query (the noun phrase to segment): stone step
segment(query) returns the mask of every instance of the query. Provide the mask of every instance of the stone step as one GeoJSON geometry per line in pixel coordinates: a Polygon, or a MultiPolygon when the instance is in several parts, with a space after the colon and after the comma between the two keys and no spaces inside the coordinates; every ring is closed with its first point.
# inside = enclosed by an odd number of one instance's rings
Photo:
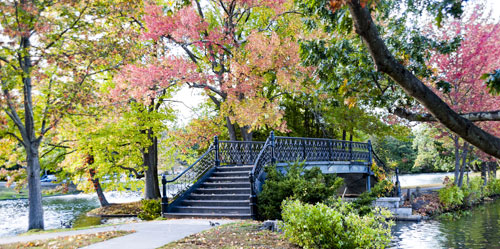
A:
{"type": "Polygon", "coordinates": [[[216,170],[218,172],[225,172],[242,171],[246,171],[250,172],[252,170],[253,166],[219,166],[221,167],[217,167],[216,170]]]}
{"type": "Polygon", "coordinates": [[[246,182],[226,182],[222,183],[218,182],[207,182],[203,183],[202,187],[205,188],[209,189],[215,188],[219,189],[226,188],[250,188],[251,186],[249,182],[248,181],[246,182]]]}
{"type": "Polygon", "coordinates": [[[197,194],[248,194],[248,196],[251,192],[250,193],[250,188],[199,188],[194,192],[197,194]]]}
{"type": "Polygon", "coordinates": [[[249,207],[250,202],[249,201],[247,197],[247,200],[184,200],[181,205],[184,206],[221,206],[240,207],[249,207]]]}
{"type": "Polygon", "coordinates": [[[199,213],[167,213],[162,215],[165,218],[193,218],[220,218],[239,219],[252,219],[252,217],[248,214],[219,214],[199,213]]]}
{"type": "Polygon", "coordinates": [[[215,171],[212,175],[212,177],[247,177],[248,179],[249,175],[249,171],[227,171],[221,172],[215,171]]]}
{"type": "Polygon", "coordinates": [[[250,215],[250,208],[249,206],[245,207],[231,207],[233,206],[228,207],[222,206],[178,206],[173,208],[172,213],[198,213],[219,214],[245,214],[250,215]]]}
{"type": "Polygon", "coordinates": [[[193,200],[248,200],[250,195],[248,194],[199,194],[193,193],[186,199],[193,200]]]}
{"type": "Polygon", "coordinates": [[[249,182],[249,177],[247,176],[243,177],[209,177],[206,182],[249,182]]]}

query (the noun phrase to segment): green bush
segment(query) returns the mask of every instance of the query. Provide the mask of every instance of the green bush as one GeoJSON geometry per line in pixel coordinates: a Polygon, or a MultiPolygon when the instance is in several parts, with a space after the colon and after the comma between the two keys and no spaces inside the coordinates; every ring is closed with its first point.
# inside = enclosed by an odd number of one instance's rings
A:
{"type": "Polygon", "coordinates": [[[331,174],[323,174],[319,168],[313,168],[309,170],[304,170],[303,163],[295,162],[289,166],[286,174],[279,172],[275,166],[269,166],[265,168],[267,175],[263,190],[257,198],[259,215],[261,219],[281,219],[281,203],[287,198],[300,200],[304,202],[313,204],[318,202],[322,202],[335,195],[338,189],[343,183],[343,179],[331,174]]]}
{"type": "Polygon", "coordinates": [[[386,196],[389,192],[391,192],[388,187],[393,185],[390,181],[386,180],[382,180],[382,181],[377,182],[371,190],[371,191],[367,192],[363,192],[354,202],[353,200],[353,206],[357,211],[358,209],[359,214],[362,215],[372,212],[373,207],[372,204],[376,199],[378,197],[386,196]]]}
{"type": "Polygon", "coordinates": [[[386,221],[386,217],[389,215],[388,211],[381,211],[376,214],[372,213],[362,216],[356,213],[351,204],[342,202],[339,200],[335,201],[335,205],[331,207],[321,203],[315,205],[305,204],[297,200],[284,202],[282,215],[283,219],[282,228],[284,234],[290,241],[299,245],[305,248],[383,248],[391,241],[391,232],[390,228],[394,222],[386,221]]]}
{"type": "Polygon", "coordinates": [[[141,206],[142,211],[138,214],[138,218],[142,219],[143,220],[152,220],[157,218],[160,217],[161,213],[161,203],[160,199],[153,199],[151,200],[141,200],[142,208],[141,206]]]}
{"type": "Polygon", "coordinates": [[[483,185],[483,180],[479,177],[471,177],[468,184],[466,183],[462,186],[463,198],[463,205],[471,206],[473,205],[482,199],[483,195],[483,185]]]}
{"type": "Polygon", "coordinates": [[[486,191],[485,192],[487,196],[500,195],[500,179],[490,179],[487,183],[486,187],[486,191]]]}
{"type": "Polygon", "coordinates": [[[463,203],[464,195],[463,190],[454,184],[448,184],[443,188],[439,190],[439,197],[440,201],[446,209],[447,208],[451,208],[462,205],[463,203]]]}

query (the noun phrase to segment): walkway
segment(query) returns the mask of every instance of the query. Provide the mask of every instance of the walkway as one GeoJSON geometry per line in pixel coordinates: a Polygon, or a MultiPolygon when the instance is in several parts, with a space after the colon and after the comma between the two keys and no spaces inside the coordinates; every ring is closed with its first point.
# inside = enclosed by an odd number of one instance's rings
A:
{"type": "Polygon", "coordinates": [[[132,248],[137,249],[156,248],[185,237],[212,228],[208,221],[217,222],[223,224],[234,222],[234,220],[185,219],[156,221],[132,223],[103,227],[81,230],[51,233],[23,236],[0,238],[0,245],[9,243],[24,242],[35,240],[55,238],[56,237],[100,232],[116,230],[135,230],[136,232],[131,234],[94,244],[83,248],[90,249],[117,249],[132,248]]]}

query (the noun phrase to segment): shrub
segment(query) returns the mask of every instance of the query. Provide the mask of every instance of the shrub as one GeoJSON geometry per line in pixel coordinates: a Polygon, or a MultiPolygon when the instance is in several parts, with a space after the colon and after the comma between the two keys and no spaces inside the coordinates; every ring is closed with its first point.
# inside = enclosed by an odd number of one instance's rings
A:
{"type": "Polygon", "coordinates": [[[342,202],[339,200],[335,201],[335,205],[331,207],[321,203],[315,205],[305,204],[297,200],[284,202],[282,215],[283,217],[282,229],[285,235],[290,241],[299,245],[305,248],[384,248],[391,240],[391,232],[390,228],[394,222],[386,221],[386,217],[389,215],[388,211],[380,211],[378,214],[370,213],[364,216],[357,215],[351,204],[342,202]]]}
{"type": "Polygon", "coordinates": [[[261,219],[281,219],[281,205],[283,201],[288,198],[293,199],[297,199],[307,203],[312,203],[322,202],[335,195],[338,189],[343,183],[343,179],[331,174],[323,174],[319,168],[313,168],[310,170],[304,170],[303,163],[296,162],[288,166],[287,174],[279,173],[275,166],[269,166],[265,168],[267,175],[263,190],[258,197],[258,211],[261,219]]]}
{"type": "Polygon", "coordinates": [[[387,180],[382,180],[378,182],[377,182],[371,190],[371,191],[367,192],[363,192],[353,203],[353,207],[357,210],[358,210],[359,214],[362,215],[372,212],[373,207],[372,204],[376,199],[378,197],[386,196],[389,192],[390,193],[393,186],[392,182],[391,182],[387,180]]]}
{"type": "Polygon", "coordinates": [[[471,206],[479,201],[480,201],[483,196],[482,191],[482,186],[483,182],[481,178],[479,177],[471,177],[468,184],[466,183],[462,186],[463,198],[463,204],[469,206],[471,206]]]}
{"type": "Polygon", "coordinates": [[[487,183],[486,187],[486,191],[485,192],[487,196],[500,195],[500,179],[490,179],[487,183]]]}
{"type": "Polygon", "coordinates": [[[141,200],[142,208],[141,206],[142,211],[138,214],[138,218],[142,219],[143,220],[152,220],[157,218],[160,217],[161,213],[161,203],[160,199],[153,199],[151,200],[141,200]]]}
{"type": "Polygon", "coordinates": [[[447,208],[452,208],[463,204],[464,194],[462,189],[455,185],[456,184],[450,183],[452,184],[448,184],[443,188],[439,190],[439,197],[440,201],[446,209],[447,208]]]}

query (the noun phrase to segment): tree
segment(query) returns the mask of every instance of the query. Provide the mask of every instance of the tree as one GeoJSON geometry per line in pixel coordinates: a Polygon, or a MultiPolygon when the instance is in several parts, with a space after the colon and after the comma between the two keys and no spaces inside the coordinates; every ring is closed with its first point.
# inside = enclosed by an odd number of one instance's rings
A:
{"type": "Polygon", "coordinates": [[[129,13],[133,5],[126,2],[115,3],[114,1],[66,1],[62,2],[52,1],[4,1],[0,3],[2,45],[0,49],[1,88],[0,105],[4,116],[1,121],[9,127],[5,134],[15,138],[25,148],[29,196],[29,229],[44,229],[40,182],[40,168],[39,149],[45,136],[58,125],[59,121],[79,105],[86,105],[92,98],[93,82],[98,79],[101,72],[114,69],[125,58],[118,53],[125,51],[126,44],[123,40],[115,39],[126,32],[125,26],[109,25],[127,18],[123,13],[129,13]]]}
{"type": "MultiPolygon", "coordinates": [[[[475,113],[500,108],[500,98],[490,94],[482,79],[482,75],[500,67],[500,23],[491,23],[491,13],[485,12],[484,6],[476,5],[472,13],[463,16],[459,19],[454,19],[444,22],[443,27],[439,29],[432,29],[428,32],[436,39],[443,40],[454,39],[454,36],[461,36],[460,45],[456,51],[446,54],[434,53],[428,65],[435,68],[435,79],[423,82],[430,88],[457,113],[475,113]]],[[[460,146],[460,136],[444,131],[454,141],[455,151],[455,184],[461,187],[466,163],[467,155],[472,149],[466,141],[460,146]]],[[[500,123],[492,121],[477,122],[477,126],[494,135],[500,135],[500,123]]]]}
{"type": "Polygon", "coordinates": [[[167,105],[162,105],[159,109],[152,111],[141,103],[132,102],[127,104],[111,102],[102,93],[100,102],[95,102],[95,106],[87,106],[85,110],[81,110],[81,114],[86,114],[76,117],[70,116],[65,118],[59,131],[58,141],[66,141],[66,145],[74,150],[73,154],[67,156],[61,165],[61,169],[78,184],[80,189],[88,191],[95,190],[99,194],[100,190],[85,182],[78,181],[82,177],[87,178],[88,173],[93,181],[98,179],[106,178],[103,188],[104,190],[115,189],[113,190],[136,189],[142,187],[145,199],[155,199],[159,197],[157,149],[162,133],[166,132],[166,123],[173,120],[172,109],[167,105]],[[154,161],[148,165],[144,155],[154,155],[154,161]],[[151,134],[157,134],[152,140],[151,134]],[[143,132],[148,129],[151,133],[143,132]],[[156,150],[149,150],[152,146],[156,150]],[[144,181],[137,181],[137,179],[144,179],[144,181]],[[89,164],[89,155],[92,159],[89,164]]]}
{"type": "Polygon", "coordinates": [[[161,56],[148,61],[147,65],[129,67],[129,72],[150,71],[149,77],[143,79],[150,82],[143,84],[145,90],[150,85],[159,82],[169,83],[176,82],[204,90],[225,123],[231,140],[236,140],[238,127],[243,140],[252,140],[252,131],[267,126],[281,130],[285,128],[281,120],[283,113],[278,107],[278,98],[283,91],[305,90],[301,84],[307,77],[310,69],[300,66],[296,33],[289,31],[301,26],[298,20],[284,18],[289,3],[282,1],[248,1],[232,0],[230,1],[209,1],[205,4],[195,0],[190,4],[174,4],[170,6],[162,6],[154,4],[146,6],[145,26],[147,30],[143,37],[153,40],[161,52],[161,56]],[[178,51],[183,51],[180,56],[178,51]]]}
{"type": "MultiPolygon", "coordinates": [[[[437,95],[422,82],[416,75],[418,71],[412,68],[408,69],[404,54],[401,55],[402,60],[396,58],[385,43],[391,39],[381,36],[379,30],[384,30],[383,25],[376,25],[373,20],[373,16],[380,22],[389,20],[388,14],[395,3],[391,2],[383,2],[378,4],[370,1],[358,0],[341,1],[336,0],[328,1],[318,1],[312,0],[302,4],[308,14],[317,11],[322,21],[334,27],[332,31],[342,29],[348,34],[352,27],[362,41],[373,62],[374,68],[402,88],[407,95],[412,97],[425,107],[435,118],[445,126],[471,144],[491,155],[500,158],[500,138],[494,136],[475,125],[469,120],[461,116],[453,110],[437,95]],[[343,14],[344,18],[337,22],[343,14]],[[348,8],[348,14],[344,8],[348,8]]],[[[459,17],[462,7],[460,2],[448,1],[428,1],[423,4],[436,14],[439,23],[443,16],[449,13],[459,17]]],[[[408,1],[408,11],[415,10],[415,5],[414,1],[408,1]]]]}
{"type": "Polygon", "coordinates": [[[436,139],[437,136],[442,135],[440,130],[426,124],[421,124],[414,129],[413,132],[414,138],[412,146],[417,152],[414,164],[412,170],[414,172],[447,172],[454,169],[454,157],[453,150],[454,146],[452,141],[447,137],[443,137],[442,139],[436,139]]]}
{"type": "Polygon", "coordinates": [[[387,136],[382,138],[376,138],[372,139],[372,145],[377,155],[378,156],[391,167],[398,167],[401,173],[415,173],[416,169],[414,169],[415,160],[417,156],[417,152],[412,146],[413,137],[408,137],[405,139],[398,139],[392,136],[387,136]]]}

